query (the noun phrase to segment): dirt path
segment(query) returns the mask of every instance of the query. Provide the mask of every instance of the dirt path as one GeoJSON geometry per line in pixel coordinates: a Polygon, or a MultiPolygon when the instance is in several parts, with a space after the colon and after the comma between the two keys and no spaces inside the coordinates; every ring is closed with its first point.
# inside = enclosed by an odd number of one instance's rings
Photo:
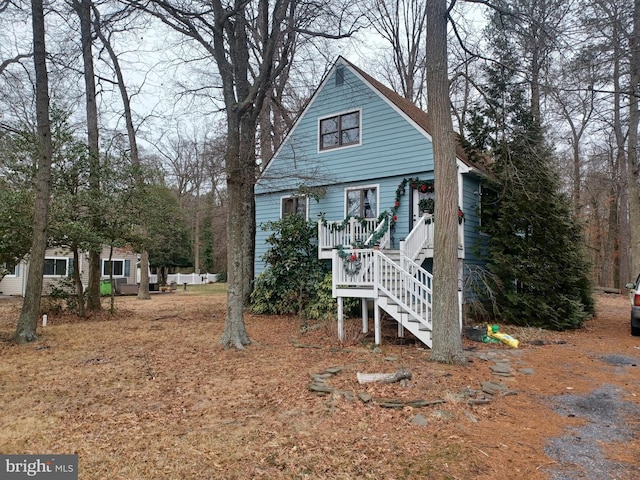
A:
{"type": "MultiPolygon", "coordinates": [[[[430,363],[429,352],[409,340],[395,341],[393,324],[386,324],[382,347],[375,348],[368,337],[352,345],[338,345],[333,330],[318,328],[302,334],[297,318],[247,316],[248,331],[254,343],[243,352],[221,350],[216,342],[224,322],[224,296],[195,296],[180,292],[156,296],[149,302],[119,297],[117,315],[70,323],[69,318],[52,316],[38,343],[19,347],[4,342],[0,344],[0,453],[78,453],[81,479],[358,479],[639,479],[640,337],[629,336],[629,314],[625,297],[599,296],[598,316],[578,332],[552,333],[521,329],[501,328],[524,342],[520,350],[465,341],[471,362],[464,368],[430,363]],[[412,380],[403,384],[358,384],[357,372],[395,372],[402,367],[412,371],[412,380]],[[329,394],[309,389],[319,374],[324,374],[329,394]],[[490,395],[482,390],[503,387],[490,395]]],[[[0,307],[0,336],[7,339],[14,329],[20,304],[1,302],[0,307]]]]}

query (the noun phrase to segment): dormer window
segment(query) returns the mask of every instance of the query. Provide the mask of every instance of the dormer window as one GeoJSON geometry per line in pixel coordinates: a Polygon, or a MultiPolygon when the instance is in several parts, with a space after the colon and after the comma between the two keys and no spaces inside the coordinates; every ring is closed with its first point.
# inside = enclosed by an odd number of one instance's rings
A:
{"type": "Polygon", "coordinates": [[[360,112],[356,111],[334,116],[320,120],[320,150],[325,150],[349,145],[360,144],[360,112]]]}

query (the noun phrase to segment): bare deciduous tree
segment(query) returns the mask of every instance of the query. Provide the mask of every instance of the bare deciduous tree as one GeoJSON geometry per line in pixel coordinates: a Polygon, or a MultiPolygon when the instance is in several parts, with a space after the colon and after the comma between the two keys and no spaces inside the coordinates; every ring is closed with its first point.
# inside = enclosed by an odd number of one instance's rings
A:
{"type": "Polygon", "coordinates": [[[169,26],[197,43],[215,62],[221,83],[227,127],[227,142],[225,156],[228,202],[228,231],[227,235],[228,255],[227,269],[228,279],[226,324],[220,342],[223,346],[241,349],[250,343],[244,324],[243,311],[251,293],[254,268],[255,216],[254,186],[257,172],[256,159],[256,138],[260,113],[274,80],[285,70],[290,61],[289,51],[297,35],[319,35],[336,38],[345,36],[343,30],[348,5],[302,3],[291,0],[245,0],[225,1],[219,0],[186,2],[154,0],[146,7],[148,11],[169,26]],[[297,22],[302,17],[307,22],[297,22]]]}
{"type": "Polygon", "coordinates": [[[36,328],[40,310],[40,300],[42,292],[45,254],[47,245],[47,230],[50,196],[51,167],[52,157],[52,143],[49,116],[49,91],[46,58],[47,54],[45,40],[45,18],[42,0],[32,0],[32,19],[34,58],[34,66],[36,78],[36,97],[38,145],[38,156],[36,180],[36,200],[33,227],[33,238],[31,248],[30,265],[23,306],[14,337],[15,342],[22,343],[36,340],[36,328]]]}
{"type": "MultiPolygon", "coordinates": [[[[92,208],[97,209],[99,204],[100,192],[99,155],[99,140],[97,94],[96,90],[93,53],[92,4],[92,0],[73,0],[72,5],[80,20],[82,57],[83,57],[83,72],[85,87],[85,97],[87,132],[87,145],[91,164],[90,173],[90,187],[93,199],[92,208]]],[[[100,289],[101,268],[100,255],[102,245],[95,245],[89,252],[89,277],[87,295],[87,308],[94,311],[101,310],[100,289]]],[[[98,211],[93,211],[96,231],[100,230],[100,216],[98,211]]]]}
{"type": "Polygon", "coordinates": [[[426,11],[425,0],[377,0],[366,5],[365,14],[378,34],[390,48],[390,61],[393,67],[385,69],[383,73],[384,77],[391,87],[407,99],[425,109],[425,70],[426,66],[425,49],[425,31],[426,11]]]}
{"type": "MultiPolygon", "coordinates": [[[[101,23],[100,12],[93,4],[92,9],[94,16],[94,30],[107,51],[113,67],[116,76],[118,89],[122,100],[126,127],[129,144],[129,152],[139,190],[144,190],[144,179],[141,172],[141,164],[138,151],[137,134],[134,124],[130,97],[128,93],[119,59],[113,47],[109,37],[104,32],[101,23]]],[[[149,291],[149,253],[147,248],[142,248],[140,255],[140,282],[137,297],[139,299],[147,300],[151,298],[149,291]]],[[[139,225],[141,236],[146,238],[146,226],[139,225]]]]}
{"type": "Polygon", "coordinates": [[[628,151],[628,159],[627,157],[629,175],[628,184],[628,193],[630,228],[630,262],[633,276],[640,271],[640,166],[638,154],[638,128],[640,120],[640,115],[638,104],[640,93],[640,0],[634,0],[633,15],[633,29],[630,41],[630,89],[628,151]]]}

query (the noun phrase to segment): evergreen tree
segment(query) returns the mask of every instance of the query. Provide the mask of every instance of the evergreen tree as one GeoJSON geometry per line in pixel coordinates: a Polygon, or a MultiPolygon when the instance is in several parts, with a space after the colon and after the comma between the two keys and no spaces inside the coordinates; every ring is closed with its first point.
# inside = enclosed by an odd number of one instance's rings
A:
{"type": "Polygon", "coordinates": [[[495,181],[489,194],[484,196],[482,207],[482,231],[488,234],[487,266],[492,274],[491,287],[497,294],[495,301],[501,320],[519,325],[540,327],[560,330],[579,327],[594,311],[581,227],[573,217],[569,199],[561,193],[559,176],[555,166],[552,148],[545,140],[545,131],[532,113],[527,101],[527,92],[508,65],[516,65],[506,44],[494,39],[494,49],[499,55],[500,63],[487,67],[488,95],[486,105],[477,109],[467,130],[469,143],[493,156],[495,181]]]}

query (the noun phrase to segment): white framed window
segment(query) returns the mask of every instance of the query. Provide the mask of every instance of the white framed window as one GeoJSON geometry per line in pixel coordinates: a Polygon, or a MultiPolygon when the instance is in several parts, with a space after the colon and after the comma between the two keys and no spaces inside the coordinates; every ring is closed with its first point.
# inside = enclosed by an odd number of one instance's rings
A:
{"type": "Polygon", "coordinates": [[[302,216],[308,221],[308,202],[306,196],[287,196],[281,198],[281,211],[280,218],[284,218],[286,216],[294,213],[298,214],[302,216]]]}
{"type": "Polygon", "coordinates": [[[72,271],[72,259],[65,257],[46,257],[44,263],[44,268],[43,275],[47,277],[61,277],[70,275],[72,271]]]}
{"type": "Polygon", "coordinates": [[[4,264],[0,264],[0,270],[5,271],[5,276],[8,277],[18,277],[19,275],[19,264],[11,265],[13,264],[2,263],[4,264]]]}
{"type": "Polygon", "coordinates": [[[348,146],[361,145],[361,112],[358,110],[319,119],[319,150],[322,151],[348,146]]]}
{"type": "Polygon", "coordinates": [[[362,218],[376,218],[378,215],[378,192],[379,190],[378,185],[367,185],[369,186],[355,187],[345,189],[345,216],[358,216],[362,218]]]}
{"type": "Polygon", "coordinates": [[[102,277],[110,277],[111,275],[115,278],[120,277],[126,277],[130,276],[130,260],[124,259],[112,259],[110,263],[108,259],[102,259],[102,277]]]}

